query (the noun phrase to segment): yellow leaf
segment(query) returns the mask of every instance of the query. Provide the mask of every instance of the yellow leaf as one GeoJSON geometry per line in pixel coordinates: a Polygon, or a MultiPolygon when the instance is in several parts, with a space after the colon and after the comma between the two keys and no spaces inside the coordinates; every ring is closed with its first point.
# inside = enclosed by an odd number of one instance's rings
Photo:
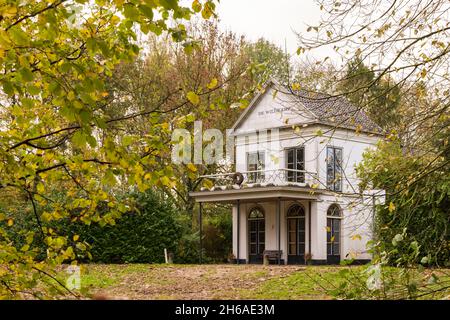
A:
{"type": "Polygon", "coordinates": [[[202,7],[201,3],[197,0],[194,0],[192,4],[192,9],[196,12],[200,12],[202,8],[202,7]]]}
{"type": "Polygon", "coordinates": [[[326,229],[327,232],[331,232],[331,228],[327,226],[326,229]]]}
{"type": "Polygon", "coordinates": [[[73,241],[78,241],[79,237],[79,235],[74,235],[73,237],[73,241]]]}
{"type": "Polygon", "coordinates": [[[208,85],[207,84],[208,89],[212,89],[211,90],[217,87],[218,83],[218,80],[215,78],[214,77],[208,85]]]}
{"type": "Polygon", "coordinates": [[[396,208],[393,202],[390,202],[389,207],[388,209],[391,214],[396,208]]]}
{"type": "Polygon", "coordinates": [[[38,183],[36,187],[38,193],[42,193],[40,194],[44,193],[45,189],[44,185],[42,183],[38,183]]]}
{"type": "Polygon", "coordinates": [[[7,225],[11,227],[14,223],[13,219],[8,219],[7,224],[7,225]]]}
{"type": "Polygon", "coordinates": [[[292,84],[292,88],[295,92],[296,91],[300,90],[301,87],[299,83],[294,83],[292,84]]]}
{"type": "Polygon", "coordinates": [[[335,241],[335,236],[333,235],[330,240],[332,243],[335,241]]]}
{"type": "Polygon", "coordinates": [[[195,165],[191,163],[188,163],[187,166],[190,171],[195,172],[197,171],[197,169],[195,165]]]}
{"type": "Polygon", "coordinates": [[[145,173],[144,179],[146,180],[150,180],[152,178],[152,174],[151,173],[147,173],[146,175],[145,173]]]}
{"type": "Polygon", "coordinates": [[[421,74],[421,78],[425,78],[427,74],[427,70],[425,69],[422,70],[420,76],[421,74]]]}
{"type": "Polygon", "coordinates": [[[357,234],[354,235],[350,238],[353,240],[361,240],[362,239],[361,235],[357,234]]]}
{"type": "Polygon", "coordinates": [[[17,13],[17,7],[15,6],[11,6],[2,10],[1,15],[5,17],[12,17],[16,15],[17,13]]]}
{"type": "Polygon", "coordinates": [[[203,182],[203,187],[210,189],[214,186],[214,184],[211,180],[205,179],[203,182]]]}
{"type": "Polygon", "coordinates": [[[200,103],[200,99],[198,95],[195,93],[191,91],[192,92],[188,92],[186,97],[187,97],[188,100],[194,105],[198,105],[200,103]]]}
{"type": "Polygon", "coordinates": [[[160,182],[165,186],[170,186],[171,184],[170,178],[166,176],[162,176],[160,179],[160,182]]]}

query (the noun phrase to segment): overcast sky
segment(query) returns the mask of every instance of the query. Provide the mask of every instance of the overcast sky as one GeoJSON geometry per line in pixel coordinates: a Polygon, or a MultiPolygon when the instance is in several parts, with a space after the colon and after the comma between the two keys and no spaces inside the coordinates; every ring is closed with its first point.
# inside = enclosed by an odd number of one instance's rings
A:
{"type": "Polygon", "coordinates": [[[244,35],[249,39],[256,40],[261,37],[265,38],[280,46],[284,49],[286,40],[288,52],[292,54],[296,52],[298,46],[296,37],[292,30],[306,32],[306,25],[309,24],[317,25],[320,15],[319,6],[312,0],[221,0],[217,9],[222,28],[244,35]]]}

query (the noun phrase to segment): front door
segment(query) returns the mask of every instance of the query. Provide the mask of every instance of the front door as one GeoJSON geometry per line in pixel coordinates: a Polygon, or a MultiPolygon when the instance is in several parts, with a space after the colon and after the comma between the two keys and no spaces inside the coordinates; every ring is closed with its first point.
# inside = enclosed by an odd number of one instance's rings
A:
{"type": "Polygon", "coordinates": [[[340,249],[341,227],[341,209],[336,205],[331,205],[327,212],[327,264],[339,264],[341,259],[340,254],[340,249]]]}
{"type": "Polygon", "coordinates": [[[294,204],[288,209],[287,216],[287,226],[288,234],[287,232],[288,242],[288,264],[301,264],[305,262],[304,256],[305,254],[305,212],[304,207],[298,204],[294,204]]]}
{"type": "Polygon", "coordinates": [[[249,263],[263,263],[263,253],[265,249],[265,221],[264,214],[261,208],[257,207],[251,210],[249,214],[248,222],[249,238],[249,263]]]}

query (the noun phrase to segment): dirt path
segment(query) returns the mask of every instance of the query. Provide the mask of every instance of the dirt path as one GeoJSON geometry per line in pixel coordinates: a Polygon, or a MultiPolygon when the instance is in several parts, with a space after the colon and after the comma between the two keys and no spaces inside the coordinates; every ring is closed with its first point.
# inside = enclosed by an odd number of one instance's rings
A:
{"type": "MultiPolygon", "coordinates": [[[[110,277],[115,277],[114,284],[101,289],[93,289],[89,291],[93,298],[102,299],[112,298],[117,299],[236,299],[243,298],[242,292],[256,287],[263,282],[275,277],[279,278],[303,269],[298,266],[285,266],[225,265],[162,266],[142,265],[138,268],[125,266],[116,266],[116,270],[110,272],[110,277]]],[[[93,277],[96,273],[101,277],[107,276],[101,265],[90,267],[88,271],[93,277]]]]}

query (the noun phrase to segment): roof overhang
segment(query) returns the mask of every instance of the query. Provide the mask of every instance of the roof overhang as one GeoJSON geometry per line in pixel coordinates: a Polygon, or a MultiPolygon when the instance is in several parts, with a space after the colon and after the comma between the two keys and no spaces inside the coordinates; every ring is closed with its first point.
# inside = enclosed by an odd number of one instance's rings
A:
{"type": "Polygon", "coordinates": [[[312,200],[317,200],[320,192],[319,190],[310,188],[286,186],[275,186],[273,187],[261,187],[211,191],[190,192],[189,195],[194,198],[196,202],[236,203],[238,199],[242,203],[246,202],[265,201],[270,201],[278,199],[285,200],[297,200],[301,199],[312,200]]]}

